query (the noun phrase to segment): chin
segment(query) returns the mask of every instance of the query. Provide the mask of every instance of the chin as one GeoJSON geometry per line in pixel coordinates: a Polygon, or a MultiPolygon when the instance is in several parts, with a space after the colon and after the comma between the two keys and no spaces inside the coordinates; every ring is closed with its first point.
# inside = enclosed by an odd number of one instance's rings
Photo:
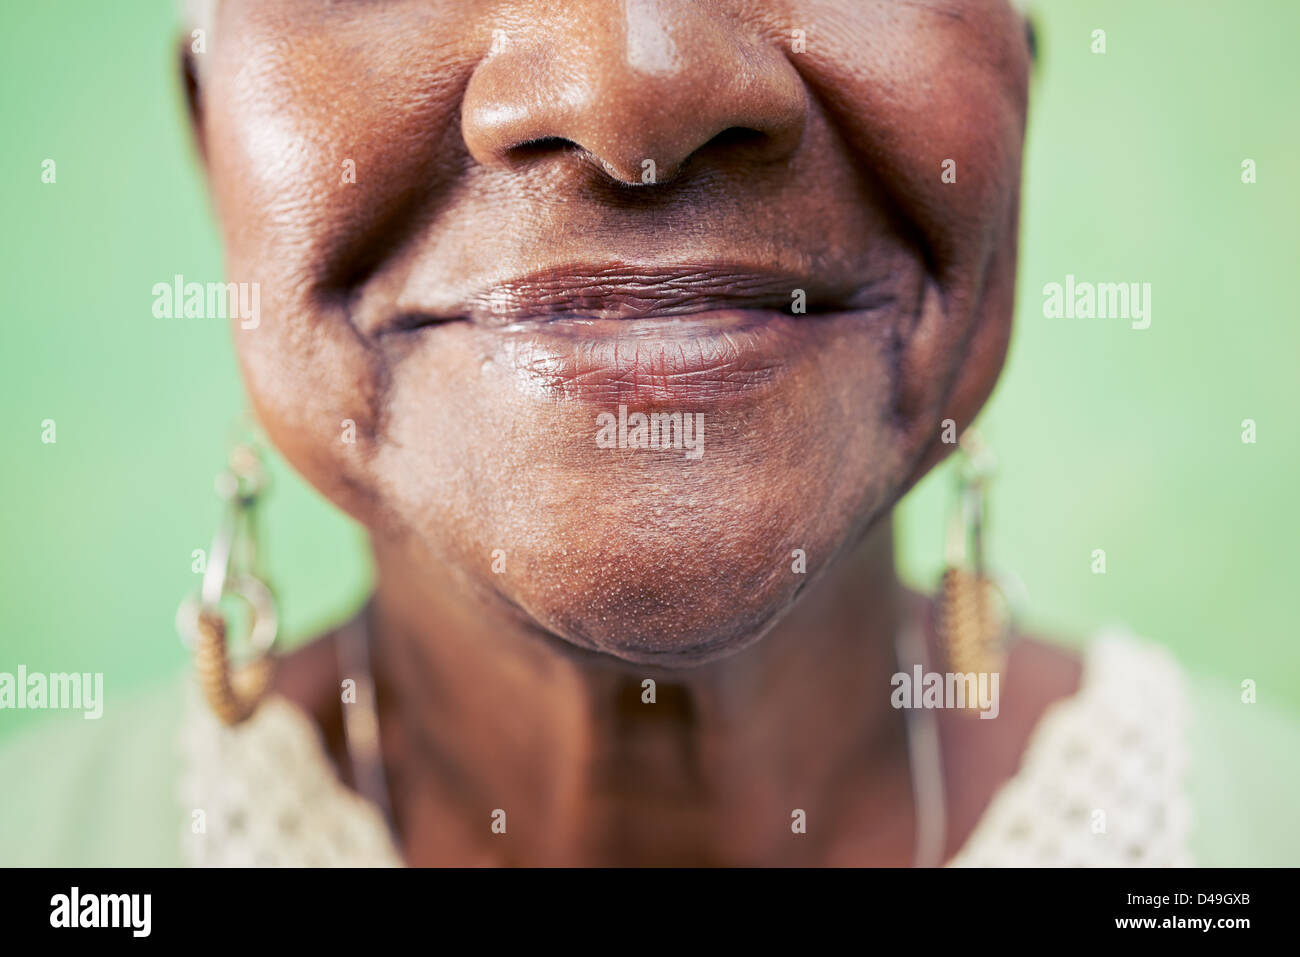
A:
{"type": "Polygon", "coordinates": [[[576,647],[603,654],[628,663],[671,668],[703,664],[732,655],[760,639],[793,603],[800,585],[785,562],[785,576],[758,568],[729,570],[720,575],[692,569],[667,574],[659,567],[644,569],[647,577],[636,578],[638,569],[628,568],[629,574],[595,573],[580,588],[567,581],[563,601],[548,600],[555,592],[517,596],[516,600],[525,608],[541,630],[576,647]]]}
{"type": "Polygon", "coordinates": [[[577,628],[596,623],[578,623],[570,634],[556,636],[575,646],[602,654],[629,664],[661,669],[680,669],[703,665],[726,658],[745,649],[760,639],[779,617],[776,613],[764,610],[756,613],[752,621],[736,621],[734,610],[719,610],[718,615],[727,615],[726,621],[704,614],[694,616],[664,615],[661,628],[653,618],[631,628],[614,633],[583,636],[577,628]],[[674,629],[678,630],[676,639],[664,638],[674,629]]]}
{"type": "Polygon", "coordinates": [[[764,474],[751,468],[744,486],[725,484],[707,494],[668,503],[659,495],[625,490],[615,497],[623,506],[605,511],[595,506],[561,520],[539,522],[519,535],[538,544],[511,552],[506,575],[488,576],[487,585],[524,614],[536,628],[574,646],[635,664],[680,667],[702,664],[732,655],[762,638],[798,600],[808,584],[858,541],[871,519],[883,513],[884,496],[873,493],[865,503],[862,490],[876,487],[870,480],[822,490],[822,496],[795,493],[790,484],[799,476],[783,473],[775,482],[764,482],[764,474]]]}

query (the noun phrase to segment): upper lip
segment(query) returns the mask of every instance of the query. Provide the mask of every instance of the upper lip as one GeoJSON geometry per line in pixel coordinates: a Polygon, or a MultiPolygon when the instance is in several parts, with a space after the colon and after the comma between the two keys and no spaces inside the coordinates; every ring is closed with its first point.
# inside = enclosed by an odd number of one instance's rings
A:
{"type": "Polygon", "coordinates": [[[380,323],[379,332],[407,329],[454,320],[469,320],[477,324],[499,326],[531,321],[542,322],[565,318],[632,319],[683,316],[723,310],[789,310],[801,289],[807,313],[866,307],[879,298],[849,284],[835,285],[786,271],[718,263],[686,263],[669,266],[612,262],[596,264],[565,264],[469,288],[451,302],[399,308],[380,323]]]}

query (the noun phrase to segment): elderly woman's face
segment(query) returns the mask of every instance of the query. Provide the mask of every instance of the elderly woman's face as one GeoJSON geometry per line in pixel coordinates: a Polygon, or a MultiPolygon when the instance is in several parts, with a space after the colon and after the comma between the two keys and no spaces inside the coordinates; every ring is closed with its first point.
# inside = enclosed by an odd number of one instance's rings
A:
{"type": "Polygon", "coordinates": [[[965,425],[988,395],[1003,358],[1010,322],[1028,59],[1022,21],[1002,0],[220,0],[207,52],[196,56],[198,117],[232,280],[261,283],[261,325],[234,333],[248,388],[267,431],[291,461],[335,502],[411,555],[453,571],[460,586],[578,645],[645,662],[715,657],[754,638],[794,600],[801,583],[850,547],[942,453],[942,420],[965,425]],[[792,572],[794,549],[807,554],[807,575],[792,572]]]}

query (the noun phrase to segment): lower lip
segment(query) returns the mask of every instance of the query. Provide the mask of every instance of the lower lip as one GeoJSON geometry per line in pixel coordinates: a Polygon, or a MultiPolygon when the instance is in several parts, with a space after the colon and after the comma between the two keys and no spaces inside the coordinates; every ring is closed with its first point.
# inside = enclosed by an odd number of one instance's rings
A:
{"type": "Polygon", "coordinates": [[[722,310],[685,316],[626,319],[549,318],[485,330],[526,388],[549,398],[607,406],[664,407],[718,406],[767,389],[840,336],[840,321],[850,313],[798,317],[771,310],[722,310]]]}

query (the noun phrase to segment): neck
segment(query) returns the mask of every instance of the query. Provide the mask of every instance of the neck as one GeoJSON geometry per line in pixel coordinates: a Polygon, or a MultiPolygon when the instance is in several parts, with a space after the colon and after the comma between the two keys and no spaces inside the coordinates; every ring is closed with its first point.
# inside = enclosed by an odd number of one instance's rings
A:
{"type": "Polygon", "coordinates": [[[893,642],[908,600],[894,573],[891,528],[882,521],[855,551],[823,574],[763,639],[728,657],[691,668],[656,669],[580,650],[536,630],[491,601],[467,602],[444,564],[422,561],[400,545],[375,542],[379,584],[371,613],[381,726],[398,830],[407,860],[414,864],[459,860],[519,863],[910,863],[913,821],[902,718],[889,704],[890,677],[896,669],[893,642]],[[806,833],[795,831],[796,809],[806,816],[806,833]]]}

